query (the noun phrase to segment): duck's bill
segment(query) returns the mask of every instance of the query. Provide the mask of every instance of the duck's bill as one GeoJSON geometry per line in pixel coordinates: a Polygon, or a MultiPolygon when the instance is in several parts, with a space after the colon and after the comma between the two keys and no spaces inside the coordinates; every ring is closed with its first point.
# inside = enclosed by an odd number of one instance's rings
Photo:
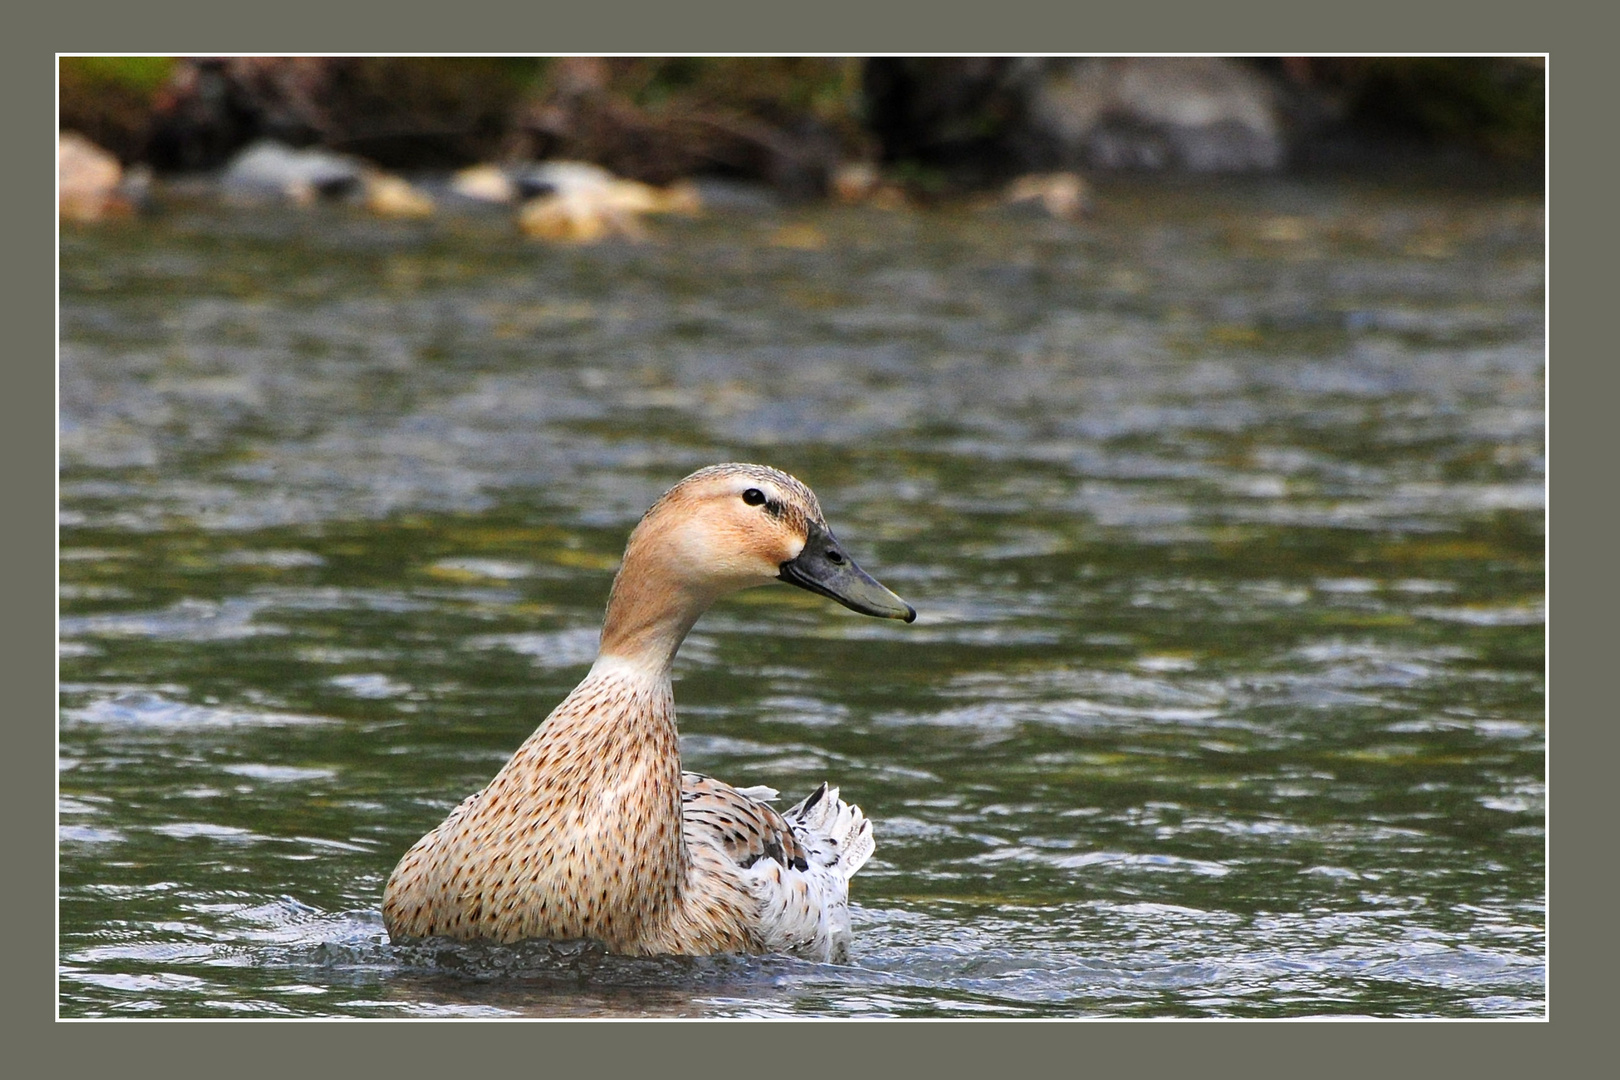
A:
{"type": "Polygon", "coordinates": [[[780,564],[778,579],[828,597],[859,613],[876,617],[899,619],[908,623],[914,621],[916,613],[912,607],[861,569],[842,549],[830,531],[819,525],[812,525],[804,547],[796,558],[780,564]]]}

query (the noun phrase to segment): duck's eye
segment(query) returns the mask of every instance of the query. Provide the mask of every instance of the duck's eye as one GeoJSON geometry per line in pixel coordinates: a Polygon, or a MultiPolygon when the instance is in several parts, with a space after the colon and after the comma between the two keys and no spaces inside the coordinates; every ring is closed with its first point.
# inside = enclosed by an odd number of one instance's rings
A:
{"type": "Polygon", "coordinates": [[[749,488],[742,493],[742,498],[745,503],[751,506],[758,506],[766,503],[766,496],[759,488],[749,488]]]}

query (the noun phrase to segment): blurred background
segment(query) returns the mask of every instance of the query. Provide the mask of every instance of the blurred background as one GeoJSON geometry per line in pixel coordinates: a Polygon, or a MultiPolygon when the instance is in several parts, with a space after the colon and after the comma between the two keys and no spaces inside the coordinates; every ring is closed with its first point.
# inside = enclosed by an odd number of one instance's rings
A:
{"type": "Polygon", "coordinates": [[[695,176],[723,176],[764,182],[795,197],[826,196],[852,165],[874,166],[914,196],[962,193],[1031,173],[1070,168],[1244,172],[1346,168],[1364,171],[1417,162],[1541,174],[1545,67],[1540,57],[1036,58],[667,58],[63,57],[60,62],[60,125],[107,149],[125,165],[146,164],[164,173],[219,169],[252,142],[263,139],[356,155],[387,170],[423,170],[560,158],[592,161],[630,179],[659,184],[695,176]]]}
{"type": "Polygon", "coordinates": [[[1542,1016],[1545,1002],[1544,565],[1544,64],[1540,58],[654,58],[64,57],[60,59],[59,1009],[62,1016],[856,1015],[879,1016],[1542,1016]],[[866,620],[804,592],[761,588],[723,602],[697,625],[676,666],[686,766],[797,799],[825,777],[874,818],[879,849],[854,882],[856,946],[846,967],[767,958],[632,961],[576,946],[388,945],[378,910],[384,878],[407,846],[486,780],[590,665],[610,579],[630,528],[657,495],[692,469],[722,460],[760,460],[809,482],[855,558],[919,609],[912,627],[866,620]]]}

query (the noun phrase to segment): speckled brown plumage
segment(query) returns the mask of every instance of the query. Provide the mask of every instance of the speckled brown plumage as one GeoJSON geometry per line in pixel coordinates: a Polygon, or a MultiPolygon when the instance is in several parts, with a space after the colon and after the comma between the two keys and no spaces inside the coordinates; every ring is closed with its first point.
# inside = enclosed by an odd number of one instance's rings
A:
{"type": "Polygon", "coordinates": [[[546,718],[484,789],[466,799],[403,856],[384,889],[383,916],[391,938],[598,939],[618,953],[647,954],[786,951],[824,960],[844,957],[849,941],[848,880],[873,850],[870,823],[826,785],[786,812],[768,806],[768,789],[740,789],[680,768],[671,678],[674,651],[696,618],[719,594],[772,580],[777,566],[797,555],[822,512],[810,489],[785,473],[750,464],[700,470],[654,504],[632,535],[611,592],[599,659],[582,683],[546,718]]]}

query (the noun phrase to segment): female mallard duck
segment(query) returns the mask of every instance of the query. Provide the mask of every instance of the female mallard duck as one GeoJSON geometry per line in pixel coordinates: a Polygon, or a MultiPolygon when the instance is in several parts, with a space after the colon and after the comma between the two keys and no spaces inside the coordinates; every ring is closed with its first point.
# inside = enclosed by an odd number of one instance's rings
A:
{"type": "Polygon", "coordinates": [[[846,556],[824,521],[816,496],[784,472],[757,465],[727,463],[692,473],[657,501],[634,530],[609,595],[598,658],[583,681],[551,713],[483,790],[469,797],[406,853],[387,882],[382,911],[390,938],[597,939],[614,952],[644,955],[787,952],[818,960],[843,959],[849,943],[848,882],[874,849],[870,823],[826,784],[784,813],[765,803],[777,793],[767,788],[736,788],[680,768],[670,671],[678,646],[700,615],[725,593],[780,580],[829,597],[862,614],[913,621],[915,611],[846,556]]]}

